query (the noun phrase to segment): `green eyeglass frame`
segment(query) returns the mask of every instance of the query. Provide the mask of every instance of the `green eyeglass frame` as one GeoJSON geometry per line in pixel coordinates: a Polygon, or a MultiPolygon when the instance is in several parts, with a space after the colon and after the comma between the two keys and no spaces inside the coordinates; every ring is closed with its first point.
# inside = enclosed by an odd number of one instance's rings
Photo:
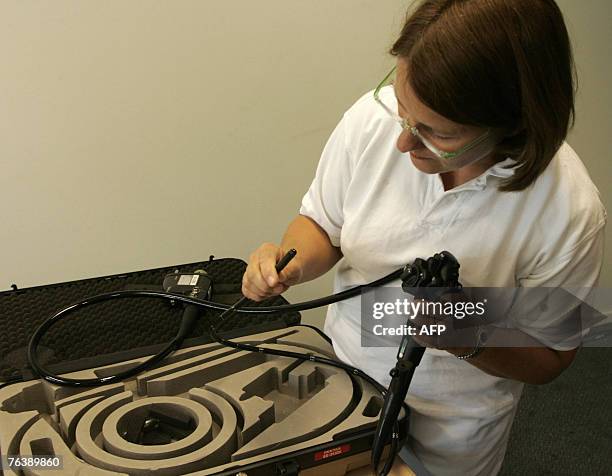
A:
{"type": "Polygon", "coordinates": [[[374,91],[374,99],[395,121],[399,123],[403,130],[407,130],[415,137],[429,150],[439,158],[447,160],[455,159],[462,154],[472,149],[480,144],[490,136],[491,130],[487,129],[483,134],[459,149],[451,152],[441,150],[430,142],[427,138],[422,135],[416,127],[411,125],[407,119],[400,117],[398,113],[392,110],[381,100],[379,95],[382,88],[388,84],[390,79],[397,68],[393,67],[391,71],[383,78],[374,91]]]}

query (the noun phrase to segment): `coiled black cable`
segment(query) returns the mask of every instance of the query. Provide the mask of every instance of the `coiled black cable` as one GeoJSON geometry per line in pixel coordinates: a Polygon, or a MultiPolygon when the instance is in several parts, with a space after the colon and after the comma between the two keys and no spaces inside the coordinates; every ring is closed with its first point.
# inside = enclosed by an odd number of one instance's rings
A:
{"type": "MultiPolygon", "coordinates": [[[[53,384],[74,387],[91,387],[105,385],[123,380],[134,376],[150,368],[155,365],[172,352],[179,348],[197,320],[197,312],[185,313],[178,333],[162,351],[132,368],[111,376],[89,379],[72,379],[54,374],[43,366],[38,359],[38,347],[42,338],[51,327],[75,311],[102,302],[116,299],[135,298],[148,298],[165,299],[184,303],[187,307],[191,306],[219,310],[229,310],[231,306],[177,294],[158,291],[138,290],[125,290],[96,295],[63,308],[45,321],[36,330],[29,341],[28,350],[28,359],[31,367],[35,374],[53,384]]],[[[365,288],[381,286],[399,278],[403,270],[399,269],[369,284],[357,286],[346,291],[325,297],[301,303],[276,306],[246,307],[233,310],[236,312],[249,313],[268,313],[306,310],[327,305],[359,295],[365,288]]],[[[291,353],[297,355],[304,355],[309,359],[306,354],[291,353]]]]}

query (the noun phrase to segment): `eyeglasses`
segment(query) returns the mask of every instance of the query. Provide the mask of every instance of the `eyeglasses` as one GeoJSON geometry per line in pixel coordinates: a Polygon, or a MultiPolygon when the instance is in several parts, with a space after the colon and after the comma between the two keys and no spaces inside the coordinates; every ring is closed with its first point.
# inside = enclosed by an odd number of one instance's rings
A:
{"type": "Polygon", "coordinates": [[[490,135],[491,130],[487,129],[482,135],[455,151],[445,151],[441,150],[430,142],[416,127],[409,124],[407,119],[400,117],[398,113],[392,110],[389,106],[385,105],[379,94],[382,88],[386,85],[393,83],[390,81],[397,67],[394,67],[385,77],[376,88],[374,92],[374,98],[379,105],[397,122],[398,122],[403,129],[408,131],[415,137],[429,150],[439,158],[447,160],[454,159],[477,146],[487,139],[490,135]]]}

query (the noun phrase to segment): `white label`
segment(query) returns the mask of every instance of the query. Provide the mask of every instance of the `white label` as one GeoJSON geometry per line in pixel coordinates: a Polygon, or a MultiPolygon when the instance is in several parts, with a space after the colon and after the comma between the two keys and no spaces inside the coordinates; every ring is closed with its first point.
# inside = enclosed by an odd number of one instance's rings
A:
{"type": "Polygon", "coordinates": [[[178,284],[182,286],[185,285],[189,285],[191,281],[192,277],[192,275],[182,275],[179,277],[178,284]]]}
{"type": "Polygon", "coordinates": [[[191,280],[190,285],[193,286],[197,285],[197,283],[199,279],[200,275],[196,274],[194,275],[193,275],[191,280]]]}

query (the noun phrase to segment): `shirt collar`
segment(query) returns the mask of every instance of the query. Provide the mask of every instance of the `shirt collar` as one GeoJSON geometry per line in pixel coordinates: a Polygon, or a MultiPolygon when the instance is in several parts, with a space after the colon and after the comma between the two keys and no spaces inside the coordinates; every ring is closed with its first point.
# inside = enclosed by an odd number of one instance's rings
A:
{"type": "Polygon", "coordinates": [[[487,172],[483,175],[487,176],[490,175],[501,178],[506,178],[510,177],[514,174],[514,170],[513,166],[516,164],[516,160],[511,158],[507,158],[502,161],[497,163],[487,170],[487,172]]]}
{"type": "MultiPolygon", "coordinates": [[[[516,160],[507,157],[506,159],[493,165],[479,176],[463,184],[458,186],[447,192],[447,193],[452,192],[452,193],[472,190],[479,191],[485,189],[487,185],[488,176],[492,176],[500,178],[507,178],[514,175],[514,168],[510,168],[516,163],[516,160]]],[[[442,181],[440,175],[437,173],[438,184],[442,190],[443,188],[442,181]]]]}
{"type": "Polygon", "coordinates": [[[513,165],[516,164],[516,160],[507,157],[506,159],[495,164],[478,177],[461,186],[457,187],[457,191],[470,190],[481,190],[486,189],[488,177],[491,176],[504,179],[514,175],[514,170],[513,165]]]}

